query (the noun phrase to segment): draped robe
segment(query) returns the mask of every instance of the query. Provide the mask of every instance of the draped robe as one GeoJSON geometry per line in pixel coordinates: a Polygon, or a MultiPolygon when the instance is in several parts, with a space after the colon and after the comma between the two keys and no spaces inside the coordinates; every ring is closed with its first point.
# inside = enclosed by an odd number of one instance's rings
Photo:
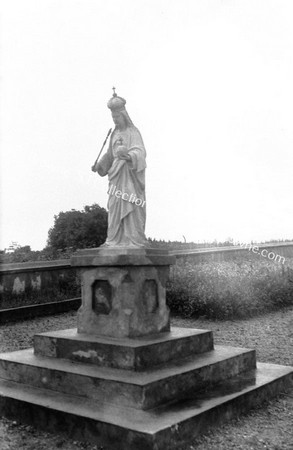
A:
{"type": "Polygon", "coordinates": [[[146,214],[145,201],[145,183],[146,153],[142,138],[139,131],[135,126],[131,125],[124,130],[120,130],[116,127],[111,136],[108,150],[97,165],[97,171],[102,176],[108,175],[109,182],[108,215],[108,226],[107,239],[105,245],[110,246],[142,247],[146,244],[145,231],[146,214]],[[122,139],[122,144],[127,147],[127,153],[132,159],[128,161],[119,159],[117,155],[117,149],[121,142],[122,139]],[[139,206],[129,199],[141,199],[143,206],[139,206]],[[115,195],[116,191],[120,191],[124,194],[124,199],[115,195]]]}

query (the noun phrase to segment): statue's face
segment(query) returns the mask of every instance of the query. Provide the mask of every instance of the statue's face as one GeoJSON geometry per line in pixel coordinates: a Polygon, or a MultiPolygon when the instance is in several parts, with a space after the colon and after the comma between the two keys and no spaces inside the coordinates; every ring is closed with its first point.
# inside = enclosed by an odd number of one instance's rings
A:
{"type": "Polygon", "coordinates": [[[125,121],[123,115],[119,112],[112,112],[112,116],[114,124],[119,128],[124,128],[125,126],[125,121]]]}

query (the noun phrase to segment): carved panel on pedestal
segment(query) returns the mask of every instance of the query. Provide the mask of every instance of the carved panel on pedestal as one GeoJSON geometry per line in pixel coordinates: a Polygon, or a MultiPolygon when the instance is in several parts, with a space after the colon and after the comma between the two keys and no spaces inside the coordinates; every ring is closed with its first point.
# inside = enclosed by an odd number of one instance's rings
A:
{"type": "Polygon", "coordinates": [[[101,314],[108,315],[110,312],[112,307],[111,296],[112,293],[111,286],[107,280],[96,280],[92,286],[92,307],[95,313],[99,315],[101,314]]]}
{"type": "Polygon", "coordinates": [[[159,305],[158,298],[158,289],[156,280],[150,279],[149,280],[145,280],[143,286],[143,303],[148,313],[152,313],[155,312],[159,305]]]}

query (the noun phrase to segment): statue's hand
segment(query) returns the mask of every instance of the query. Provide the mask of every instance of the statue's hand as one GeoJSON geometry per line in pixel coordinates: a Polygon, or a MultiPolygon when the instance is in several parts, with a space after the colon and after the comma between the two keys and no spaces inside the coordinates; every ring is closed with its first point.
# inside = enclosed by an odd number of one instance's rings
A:
{"type": "Polygon", "coordinates": [[[128,151],[127,147],[124,145],[120,145],[119,147],[118,145],[117,152],[117,156],[119,157],[123,157],[127,155],[128,151]]]}
{"type": "Polygon", "coordinates": [[[123,155],[119,156],[119,159],[124,160],[130,161],[131,159],[132,158],[128,155],[123,155]]]}
{"type": "Polygon", "coordinates": [[[92,171],[95,172],[97,171],[96,166],[97,165],[93,165],[91,168],[92,171]]]}

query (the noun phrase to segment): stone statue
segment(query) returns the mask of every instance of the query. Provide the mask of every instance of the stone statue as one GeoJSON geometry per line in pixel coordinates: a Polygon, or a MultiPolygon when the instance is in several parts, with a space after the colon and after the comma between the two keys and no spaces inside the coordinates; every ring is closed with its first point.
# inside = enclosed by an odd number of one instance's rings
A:
{"type": "Polygon", "coordinates": [[[145,181],[146,153],[143,141],[140,132],[133,124],[125,108],[126,100],[118,96],[113,88],[114,93],[107,105],[111,111],[115,127],[111,135],[108,150],[101,160],[95,163],[92,170],[102,176],[108,175],[109,183],[108,196],[108,226],[107,239],[103,247],[133,247],[140,248],[146,246],[145,227],[146,218],[145,181]]]}

